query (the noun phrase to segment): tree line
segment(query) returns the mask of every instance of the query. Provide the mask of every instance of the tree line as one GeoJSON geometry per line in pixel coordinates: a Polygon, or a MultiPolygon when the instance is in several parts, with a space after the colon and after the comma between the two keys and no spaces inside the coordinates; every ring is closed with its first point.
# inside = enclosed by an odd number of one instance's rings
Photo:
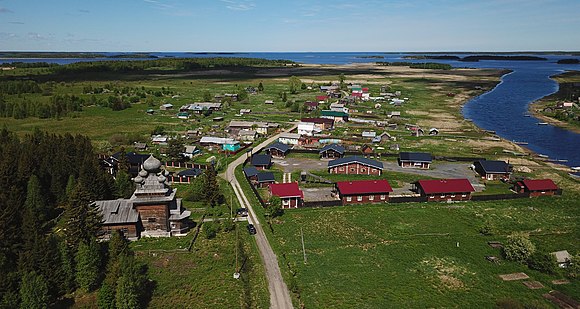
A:
{"type": "Polygon", "coordinates": [[[409,66],[410,68],[423,69],[430,69],[449,70],[453,68],[452,66],[448,64],[436,63],[429,62],[425,63],[421,63],[401,62],[376,62],[376,64],[383,66],[409,66]]]}
{"type": "Polygon", "coordinates": [[[130,250],[121,235],[114,234],[109,242],[102,243],[97,241],[101,228],[101,217],[94,204],[94,200],[115,198],[123,194],[118,188],[127,186],[128,177],[122,187],[102,170],[88,138],[81,136],[47,134],[38,130],[21,138],[4,128],[0,132],[0,186],[0,276],[0,308],[40,308],[59,307],[62,303],[65,295],[77,291],[89,292],[99,289],[99,301],[104,303],[103,308],[141,308],[146,295],[146,269],[135,261],[130,250]]]}
{"type": "Polygon", "coordinates": [[[47,100],[30,100],[24,96],[12,97],[9,99],[3,96],[0,96],[0,117],[11,117],[17,119],[23,119],[28,117],[49,118],[59,118],[73,112],[81,111],[84,103],[84,99],[78,96],[65,94],[63,95],[53,95],[47,100]]]}

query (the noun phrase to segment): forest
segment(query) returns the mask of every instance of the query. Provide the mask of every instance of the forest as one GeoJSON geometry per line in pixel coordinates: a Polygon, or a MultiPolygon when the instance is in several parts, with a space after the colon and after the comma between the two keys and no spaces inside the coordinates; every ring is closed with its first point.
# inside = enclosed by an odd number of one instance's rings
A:
{"type": "Polygon", "coordinates": [[[98,291],[98,305],[102,308],[142,308],[147,300],[149,282],[146,267],[135,260],[128,244],[120,234],[113,234],[109,242],[99,242],[101,218],[94,204],[94,200],[115,198],[125,196],[131,185],[129,178],[121,176],[114,179],[103,171],[89,139],[80,135],[54,135],[37,130],[21,138],[4,128],[0,132],[0,151],[3,155],[0,159],[0,216],[0,279],[0,308],[48,308],[69,306],[75,295],[98,291]]]}

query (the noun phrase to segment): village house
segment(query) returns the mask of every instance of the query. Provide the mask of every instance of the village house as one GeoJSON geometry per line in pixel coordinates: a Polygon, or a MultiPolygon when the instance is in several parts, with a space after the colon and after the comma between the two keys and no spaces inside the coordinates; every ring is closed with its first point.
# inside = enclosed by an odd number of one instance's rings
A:
{"type": "MultiPolygon", "coordinates": [[[[149,154],[141,154],[133,152],[125,153],[125,161],[128,165],[128,172],[132,177],[136,176],[139,171],[141,165],[149,156],[149,154]]],[[[111,175],[115,175],[119,169],[119,165],[122,160],[121,156],[122,152],[117,152],[109,157],[102,159],[101,162],[102,167],[111,175]]]]}
{"type": "Polygon", "coordinates": [[[222,143],[222,150],[228,152],[237,152],[241,147],[240,142],[235,140],[228,140],[230,141],[226,141],[223,145],[222,143]]]}
{"type": "Polygon", "coordinates": [[[192,168],[180,171],[172,177],[172,182],[177,183],[191,183],[191,181],[204,173],[205,172],[201,169],[197,168],[192,168]]]}
{"type": "Polygon", "coordinates": [[[152,136],[151,137],[151,142],[154,144],[159,144],[157,145],[163,144],[167,144],[168,138],[167,136],[161,135],[154,135],[152,136]]]}
{"type": "Polygon", "coordinates": [[[147,143],[139,142],[134,142],[134,146],[135,150],[142,151],[147,150],[148,146],[147,147],[147,143]]]}
{"type": "Polygon", "coordinates": [[[475,191],[468,179],[437,179],[435,180],[420,180],[414,183],[415,190],[422,196],[427,197],[428,201],[463,201],[471,199],[471,193],[475,191]]]}
{"type": "Polygon", "coordinates": [[[265,100],[264,104],[266,104],[270,105],[274,104],[274,101],[272,100],[265,100]]]}
{"type": "Polygon", "coordinates": [[[376,132],[374,131],[364,131],[361,133],[361,137],[366,138],[370,138],[372,139],[376,137],[376,132]]]}
{"type": "Polygon", "coordinates": [[[315,102],[307,101],[304,103],[306,110],[306,111],[310,112],[316,110],[318,108],[319,104],[319,102],[315,102]]]}
{"type": "Polygon", "coordinates": [[[360,180],[356,181],[338,181],[335,186],[343,205],[351,204],[388,202],[389,197],[389,193],[393,191],[387,180],[360,180]]]}
{"type": "Polygon", "coordinates": [[[344,157],[345,149],[342,145],[337,144],[331,144],[324,146],[319,152],[320,157],[323,159],[335,159],[344,157]]]}
{"type": "Polygon", "coordinates": [[[517,182],[515,186],[515,192],[522,193],[529,192],[530,197],[535,197],[547,195],[555,195],[559,190],[558,186],[550,179],[538,179],[534,180],[530,179],[525,179],[525,180],[517,182]]]}
{"type": "Polygon", "coordinates": [[[189,219],[191,212],[182,207],[181,199],[175,197],[176,191],[169,186],[167,177],[169,173],[161,169],[162,163],[151,155],[142,165],[142,168],[134,179],[137,188],[130,199],[104,200],[94,202],[102,217],[102,232],[106,238],[114,230],[120,230],[127,238],[134,239],[142,236],[165,237],[185,234],[191,226],[189,219]]]}
{"type": "Polygon", "coordinates": [[[342,112],[347,113],[349,112],[349,108],[344,105],[346,104],[342,103],[335,102],[335,103],[330,104],[329,109],[332,111],[342,112]]]}
{"type": "Polygon", "coordinates": [[[271,130],[279,128],[279,124],[275,123],[265,122],[260,122],[242,121],[232,120],[228,126],[228,132],[233,135],[237,135],[240,130],[255,130],[258,134],[263,135],[268,135],[271,130]]]}
{"type": "Polygon", "coordinates": [[[242,115],[249,114],[251,113],[251,109],[240,109],[239,114],[242,115]]]}
{"type": "Polygon", "coordinates": [[[190,159],[191,159],[197,154],[201,152],[195,145],[186,145],[185,148],[184,152],[182,153],[183,157],[190,159]]]}
{"type": "Polygon", "coordinates": [[[297,128],[298,134],[302,136],[302,135],[309,136],[313,136],[313,135],[321,132],[321,130],[317,128],[315,124],[310,122],[299,122],[297,128]]]}
{"type": "Polygon", "coordinates": [[[180,119],[189,119],[190,116],[188,112],[180,112],[177,114],[177,118],[180,119]]]}
{"type": "Polygon", "coordinates": [[[275,142],[264,149],[265,152],[274,158],[283,158],[287,155],[290,150],[290,146],[287,145],[279,142],[275,142]]]}
{"type": "Polygon", "coordinates": [[[328,94],[329,93],[334,92],[341,89],[340,88],[339,85],[332,85],[328,86],[320,86],[320,91],[328,94]]]}
{"type": "Polygon", "coordinates": [[[329,130],[333,129],[334,124],[334,120],[333,119],[325,118],[302,118],[301,121],[304,122],[310,123],[314,123],[316,127],[322,131],[327,130],[329,130]]]}
{"type": "Polygon", "coordinates": [[[257,137],[257,131],[253,130],[243,129],[238,132],[238,138],[242,141],[255,141],[257,137]]]}
{"type": "Polygon", "coordinates": [[[259,170],[269,169],[272,163],[271,159],[272,159],[270,155],[266,154],[256,154],[251,157],[251,164],[259,170]]]}
{"type": "Polygon", "coordinates": [[[483,178],[487,180],[501,180],[499,179],[509,180],[512,170],[512,166],[508,164],[504,161],[488,160],[481,160],[474,162],[474,168],[477,173],[483,178]]]}
{"type": "Polygon", "coordinates": [[[569,267],[572,261],[572,257],[568,251],[566,250],[560,250],[562,251],[551,252],[550,254],[555,258],[557,265],[561,268],[565,268],[569,267]]]}
{"type": "Polygon", "coordinates": [[[259,173],[258,169],[254,166],[247,166],[243,168],[243,171],[246,177],[247,178],[252,182],[257,181],[257,174],[259,173]]]}
{"type": "Polygon", "coordinates": [[[392,111],[388,114],[388,118],[400,118],[401,116],[401,112],[399,111],[392,111]]]}
{"type": "Polygon", "coordinates": [[[233,143],[235,139],[229,138],[218,137],[208,136],[204,136],[199,141],[200,145],[207,147],[222,147],[222,145],[229,143],[233,143]]]}
{"type": "Polygon", "coordinates": [[[340,122],[344,122],[348,121],[348,117],[349,117],[348,113],[335,111],[327,110],[322,110],[321,113],[321,118],[325,118],[334,120],[335,123],[340,122]]]}
{"type": "Polygon", "coordinates": [[[255,186],[259,187],[260,188],[268,187],[270,185],[275,183],[275,178],[273,173],[271,172],[262,172],[264,171],[257,173],[255,186]]]}
{"type": "Polygon", "coordinates": [[[370,175],[381,175],[383,168],[383,163],[378,161],[357,156],[353,156],[351,157],[345,157],[336,159],[328,162],[328,172],[332,174],[347,174],[370,175]]]}
{"type": "Polygon", "coordinates": [[[288,145],[298,145],[300,137],[300,134],[283,132],[279,135],[278,142],[288,145]]]}
{"type": "Polygon", "coordinates": [[[360,149],[360,151],[364,154],[373,154],[374,152],[374,151],[373,147],[370,146],[366,144],[364,144],[360,149]]]}
{"type": "Polygon", "coordinates": [[[322,96],[316,96],[316,101],[317,101],[321,104],[327,103],[325,102],[328,100],[328,96],[324,95],[320,95],[322,96]]]}
{"type": "Polygon", "coordinates": [[[403,168],[412,168],[429,169],[432,162],[432,158],[431,154],[427,153],[415,152],[400,152],[398,161],[400,166],[403,168]]]}
{"type": "Polygon", "coordinates": [[[300,190],[297,182],[293,182],[289,183],[275,184],[270,184],[269,187],[270,194],[273,196],[277,196],[282,200],[282,209],[297,208],[302,206],[303,192],[300,190]]]}

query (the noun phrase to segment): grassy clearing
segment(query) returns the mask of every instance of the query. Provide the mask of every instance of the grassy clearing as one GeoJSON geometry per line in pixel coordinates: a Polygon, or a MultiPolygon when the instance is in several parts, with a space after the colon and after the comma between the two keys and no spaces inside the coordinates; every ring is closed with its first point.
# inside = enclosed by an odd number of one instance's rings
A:
{"type": "Polygon", "coordinates": [[[182,238],[144,239],[131,243],[138,259],[145,262],[149,265],[149,277],[155,281],[155,288],[149,307],[154,308],[179,307],[198,308],[269,308],[269,298],[266,280],[254,240],[246,231],[244,223],[238,223],[239,249],[238,255],[241,278],[237,280],[232,278],[236,265],[235,257],[236,243],[236,235],[234,231],[228,232],[219,232],[215,239],[208,240],[202,232],[196,241],[192,251],[188,252],[180,249],[186,248],[191,240],[192,235],[182,238]]]}
{"type": "Polygon", "coordinates": [[[548,251],[567,249],[571,252],[578,252],[580,231],[576,203],[577,195],[566,195],[560,198],[454,204],[452,208],[445,204],[413,204],[331,208],[327,209],[304,209],[288,211],[274,225],[274,247],[281,259],[281,265],[290,265],[296,287],[304,306],[314,308],[346,308],[350,307],[375,308],[400,307],[492,307],[497,299],[514,298],[526,303],[537,301],[543,302],[541,295],[551,288],[560,290],[576,298],[580,297],[580,282],[576,281],[566,286],[552,286],[550,281],[561,277],[544,275],[519,264],[503,261],[498,266],[483,259],[487,255],[500,256],[500,250],[489,247],[486,242],[492,240],[505,241],[507,235],[514,231],[527,231],[538,248],[548,251]],[[520,282],[502,282],[497,275],[520,271],[526,272],[534,280],[540,280],[548,288],[540,290],[529,290],[520,282]],[[498,232],[493,236],[481,236],[478,228],[487,221],[491,222],[498,232]],[[303,229],[308,263],[303,262],[300,237],[300,228],[303,229]]]}

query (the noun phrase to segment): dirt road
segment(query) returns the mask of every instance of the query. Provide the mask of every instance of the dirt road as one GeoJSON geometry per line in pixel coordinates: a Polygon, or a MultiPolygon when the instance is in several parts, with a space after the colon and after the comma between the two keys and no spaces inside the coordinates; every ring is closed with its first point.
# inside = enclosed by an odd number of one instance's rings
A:
{"type": "MultiPolygon", "coordinates": [[[[234,175],[235,168],[244,162],[246,156],[241,156],[229,165],[225,173],[220,176],[226,179],[232,186],[238,200],[243,207],[247,208],[249,212],[248,221],[256,226],[256,241],[261,257],[263,261],[267,278],[270,295],[270,307],[284,309],[293,307],[289,290],[283,279],[276,256],[271,247],[251,204],[248,200],[234,175]]],[[[254,148],[252,152],[256,153],[276,140],[280,134],[273,136],[254,148]]],[[[296,126],[286,131],[292,131],[296,126]]]]}

